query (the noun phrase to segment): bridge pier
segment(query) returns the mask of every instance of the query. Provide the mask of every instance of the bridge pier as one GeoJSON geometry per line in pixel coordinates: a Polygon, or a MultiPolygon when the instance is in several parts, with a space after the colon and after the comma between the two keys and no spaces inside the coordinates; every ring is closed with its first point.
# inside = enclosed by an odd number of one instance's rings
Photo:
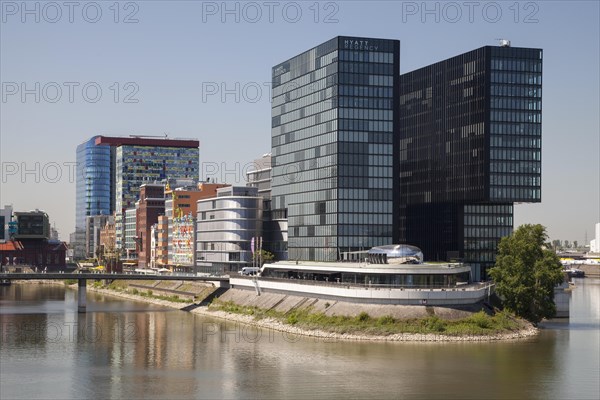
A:
{"type": "Polygon", "coordinates": [[[78,279],[78,312],[81,313],[85,313],[86,311],[86,305],[87,295],[86,291],[87,287],[87,280],[85,279],[78,279]]]}

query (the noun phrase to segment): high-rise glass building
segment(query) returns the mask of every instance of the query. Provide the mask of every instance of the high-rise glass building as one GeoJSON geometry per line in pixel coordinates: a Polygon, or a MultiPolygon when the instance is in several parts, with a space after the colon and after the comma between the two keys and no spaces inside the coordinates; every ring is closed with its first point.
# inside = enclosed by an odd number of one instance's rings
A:
{"type": "Polygon", "coordinates": [[[76,209],[74,254],[75,258],[84,258],[86,254],[86,217],[101,215],[109,215],[113,212],[114,202],[111,195],[111,149],[107,146],[96,146],[96,136],[76,147],[76,209]]]}
{"type": "Polygon", "coordinates": [[[141,136],[119,137],[95,136],[77,147],[76,228],[76,249],[81,242],[82,250],[85,250],[85,217],[90,216],[116,213],[116,248],[123,248],[124,226],[124,210],[134,208],[142,184],[170,178],[175,179],[199,179],[199,144],[198,140],[155,138],[141,136]]]}
{"type": "Polygon", "coordinates": [[[397,117],[399,110],[394,104],[394,98],[398,96],[396,81],[399,75],[399,41],[395,40],[349,37],[339,36],[275,66],[272,70],[272,213],[275,218],[288,216],[288,247],[289,259],[330,261],[338,259],[342,252],[357,251],[375,246],[393,243],[393,225],[394,183],[397,165],[394,156],[394,145],[398,133],[397,117]]]}
{"type": "Polygon", "coordinates": [[[398,191],[400,199],[398,206],[400,241],[421,247],[426,259],[435,260],[461,259],[473,266],[474,279],[486,279],[486,268],[494,263],[499,240],[513,231],[513,203],[518,202],[541,202],[541,143],[542,49],[516,48],[505,45],[500,47],[486,46],[400,76],[399,87],[400,130],[398,152],[400,164],[398,191]]]}

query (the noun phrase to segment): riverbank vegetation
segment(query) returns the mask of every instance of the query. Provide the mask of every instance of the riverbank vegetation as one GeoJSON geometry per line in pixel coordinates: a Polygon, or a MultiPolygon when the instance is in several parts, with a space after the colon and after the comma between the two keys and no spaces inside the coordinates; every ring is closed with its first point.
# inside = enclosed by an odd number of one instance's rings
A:
{"type": "Polygon", "coordinates": [[[115,281],[108,285],[104,285],[101,281],[95,281],[92,285],[93,288],[102,289],[106,289],[114,291],[119,293],[130,294],[139,296],[150,299],[154,299],[167,301],[177,303],[190,303],[190,299],[184,299],[179,297],[179,295],[160,295],[154,294],[153,290],[141,290],[137,288],[131,288],[125,283],[121,281],[115,281]]]}
{"type": "Polygon", "coordinates": [[[402,333],[427,334],[440,334],[452,336],[479,335],[492,335],[517,331],[526,327],[527,323],[504,311],[491,316],[482,311],[475,313],[468,317],[455,320],[448,320],[442,319],[435,315],[430,315],[424,318],[400,319],[391,316],[371,317],[368,313],[363,312],[356,316],[347,316],[329,315],[309,309],[295,309],[285,313],[272,310],[266,310],[255,307],[241,306],[231,302],[222,302],[217,299],[210,306],[210,310],[218,310],[234,314],[253,316],[257,320],[271,318],[283,323],[306,330],[318,330],[342,334],[357,334],[380,335],[384,336],[402,333]]]}

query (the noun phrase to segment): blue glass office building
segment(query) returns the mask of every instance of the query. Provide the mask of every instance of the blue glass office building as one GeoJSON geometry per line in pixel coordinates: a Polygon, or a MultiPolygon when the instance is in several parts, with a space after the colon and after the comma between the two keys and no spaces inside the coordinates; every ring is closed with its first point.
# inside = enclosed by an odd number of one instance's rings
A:
{"type": "Polygon", "coordinates": [[[75,236],[76,242],[75,249],[76,257],[85,257],[85,240],[86,216],[103,215],[110,215],[114,207],[114,201],[111,195],[111,150],[110,146],[96,146],[96,136],[77,146],[76,153],[76,225],[75,236]]]}

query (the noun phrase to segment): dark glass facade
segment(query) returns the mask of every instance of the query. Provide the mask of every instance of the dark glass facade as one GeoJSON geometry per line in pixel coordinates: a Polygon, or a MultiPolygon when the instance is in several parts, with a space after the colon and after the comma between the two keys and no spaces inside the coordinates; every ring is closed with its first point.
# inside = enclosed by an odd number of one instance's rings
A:
{"type": "Polygon", "coordinates": [[[393,40],[345,37],[337,37],[272,68],[272,75],[272,207],[274,215],[288,216],[288,259],[324,261],[337,260],[342,252],[353,251],[393,243],[393,226],[394,182],[398,165],[394,157],[394,144],[398,137],[397,116],[399,110],[394,104],[399,73],[399,41],[393,40]]]}
{"type": "Polygon", "coordinates": [[[493,264],[499,239],[513,232],[513,202],[541,202],[541,108],[542,50],[534,49],[487,46],[400,76],[399,86],[400,132],[398,151],[400,166],[398,186],[399,237],[401,241],[420,247],[428,260],[462,259],[472,265],[475,279],[486,279],[486,267],[493,264]]]}

